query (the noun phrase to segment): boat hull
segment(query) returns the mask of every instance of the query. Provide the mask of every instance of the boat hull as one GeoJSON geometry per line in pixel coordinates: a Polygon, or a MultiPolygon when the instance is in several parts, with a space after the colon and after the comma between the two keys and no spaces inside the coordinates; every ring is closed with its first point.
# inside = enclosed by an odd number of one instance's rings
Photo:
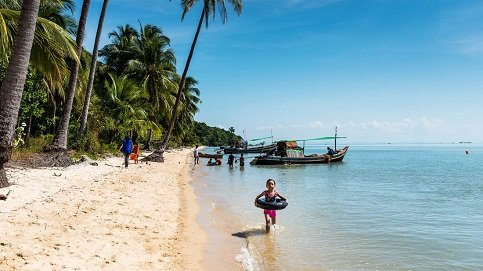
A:
{"type": "MultiPolygon", "coordinates": [[[[285,157],[269,155],[263,155],[256,158],[250,163],[256,165],[274,165],[297,164],[325,164],[329,163],[327,157],[319,155],[319,156],[292,157],[285,157]]],[[[345,148],[341,150],[337,153],[332,156],[330,160],[330,163],[338,162],[342,161],[349,147],[345,147],[345,148]]]]}
{"type": "Polygon", "coordinates": [[[211,154],[201,153],[200,151],[199,156],[201,158],[211,158],[215,159],[217,158],[221,159],[223,156],[223,154],[211,154]]]}

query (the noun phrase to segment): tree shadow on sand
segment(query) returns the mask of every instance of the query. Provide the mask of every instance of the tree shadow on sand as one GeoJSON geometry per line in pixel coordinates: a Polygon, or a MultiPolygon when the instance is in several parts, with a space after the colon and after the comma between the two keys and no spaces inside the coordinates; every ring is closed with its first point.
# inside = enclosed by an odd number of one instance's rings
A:
{"type": "Polygon", "coordinates": [[[250,229],[250,230],[238,232],[236,233],[234,233],[231,235],[237,237],[242,238],[247,238],[252,236],[265,235],[266,233],[267,232],[263,229],[250,229]]]}

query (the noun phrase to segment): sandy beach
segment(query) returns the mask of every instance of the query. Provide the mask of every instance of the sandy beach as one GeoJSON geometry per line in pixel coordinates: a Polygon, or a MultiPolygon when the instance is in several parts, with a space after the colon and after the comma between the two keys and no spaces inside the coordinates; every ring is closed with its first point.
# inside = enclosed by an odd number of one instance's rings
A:
{"type": "Polygon", "coordinates": [[[123,158],[113,157],[98,162],[96,166],[86,162],[63,168],[46,168],[34,169],[14,167],[8,167],[7,174],[12,185],[6,188],[0,189],[0,195],[11,191],[7,201],[0,201],[0,230],[2,238],[0,242],[0,270],[195,270],[201,270],[202,249],[207,237],[196,222],[196,215],[199,210],[194,192],[189,184],[190,178],[189,172],[191,159],[189,148],[165,153],[165,163],[147,163],[132,164],[126,169],[122,166],[123,158]]]}

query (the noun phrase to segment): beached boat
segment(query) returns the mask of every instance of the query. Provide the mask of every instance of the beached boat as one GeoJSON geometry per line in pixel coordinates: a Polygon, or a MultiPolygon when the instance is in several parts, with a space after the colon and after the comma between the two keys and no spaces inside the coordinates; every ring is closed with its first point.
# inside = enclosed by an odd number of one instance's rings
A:
{"type": "Polygon", "coordinates": [[[215,159],[217,158],[221,159],[223,156],[223,154],[222,153],[212,154],[205,153],[201,152],[199,152],[199,157],[202,158],[211,158],[215,159]]]}
{"type": "Polygon", "coordinates": [[[268,153],[273,152],[276,148],[277,145],[274,143],[272,144],[259,146],[253,147],[240,148],[234,147],[225,147],[223,150],[225,154],[232,154],[251,153],[268,153]]]}

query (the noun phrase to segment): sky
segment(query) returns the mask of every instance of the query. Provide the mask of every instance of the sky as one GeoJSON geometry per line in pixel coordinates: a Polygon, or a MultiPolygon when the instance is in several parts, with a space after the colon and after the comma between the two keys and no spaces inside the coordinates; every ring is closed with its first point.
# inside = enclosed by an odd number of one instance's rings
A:
{"type": "MultiPolygon", "coordinates": [[[[243,11],[239,17],[227,1],[228,20],[224,25],[217,12],[209,21],[208,28],[202,28],[188,74],[198,81],[202,101],[195,119],[208,125],[225,128],[234,127],[236,132],[248,139],[273,135],[276,140],[292,138],[302,139],[333,135],[337,125],[339,136],[346,136],[342,143],[448,143],[466,141],[483,144],[483,27],[483,1],[455,0],[243,0],[243,11]]],[[[176,54],[178,73],[183,71],[201,11],[202,0],[181,20],[182,11],[179,0],[111,0],[107,10],[101,41],[101,47],[109,42],[108,33],[127,23],[139,29],[140,24],[153,24],[160,27],[171,40],[171,47],[176,54]]],[[[92,52],[102,0],[91,0],[84,47],[92,52]]],[[[77,12],[74,16],[79,16],[82,0],[76,0],[77,12]]]]}

